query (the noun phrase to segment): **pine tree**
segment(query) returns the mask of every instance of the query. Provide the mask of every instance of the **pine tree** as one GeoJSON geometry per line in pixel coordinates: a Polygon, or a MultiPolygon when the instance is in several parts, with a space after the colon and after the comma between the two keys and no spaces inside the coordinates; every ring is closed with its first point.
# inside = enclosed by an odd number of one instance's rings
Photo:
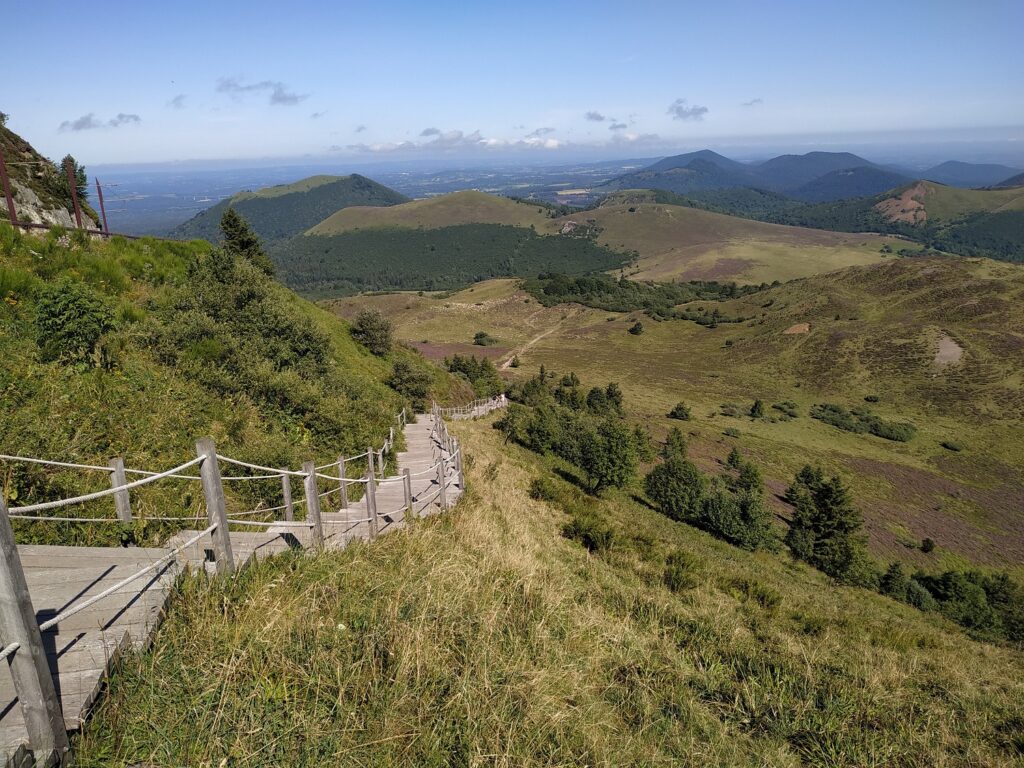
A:
{"type": "Polygon", "coordinates": [[[245,219],[229,206],[221,217],[220,228],[223,235],[223,247],[226,252],[233,256],[247,260],[266,274],[273,277],[276,268],[263,249],[261,240],[251,229],[245,219]]]}
{"type": "Polygon", "coordinates": [[[661,451],[661,456],[666,460],[673,456],[680,458],[685,459],[687,454],[687,442],[681,430],[677,427],[673,427],[669,432],[666,438],[666,441],[661,451]]]}

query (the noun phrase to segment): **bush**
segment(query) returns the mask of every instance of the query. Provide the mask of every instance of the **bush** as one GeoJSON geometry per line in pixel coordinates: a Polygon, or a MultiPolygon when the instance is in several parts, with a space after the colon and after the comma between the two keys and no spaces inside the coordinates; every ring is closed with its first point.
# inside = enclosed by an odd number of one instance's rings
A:
{"type": "Polygon", "coordinates": [[[825,403],[812,406],[810,416],[843,430],[859,434],[868,433],[885,439],[907,443],[916,433],[916,428],[913,424],[905,422],[886,422],[866,408],[856,408],[848,410],[838,405],[825,403]]]}
{"type": "Polygon", "coordinates": [[[707,488],[707,480],[694,464],[682,456],[673,454],[646,475],[644,483],[645,493],[658,506],[662,513],[675,520],[683,521],[696,515],[707,488]]]}
{"type": "Polygon", "coordinates": [[[557,489],[553,480],[548,477],[540,477],[532,480],[529,488],[528,493],[531,498],[536,500],[549,502],[554,501],[557,497],[557,489]]]}
{"type": "Polygon", "coordinates": [[[880,401],[880,397],[876,395],[868,395],[864,397],[864,401],[871,403],[877,403],[880,401]]]}
{"type": "Polygon", "coordinates": [[[84,283],[63,280],[56,285],[44,288],[39,293],[36,304],[36,324],[39,334],[37,341],[46,359],[73,363],[84,363],[95,362],[97,346],[102,335],[113,327],[112,314],[98,295],[84,283]]]}
{"type": "Polygon", "coordinates": [[[677,427],[673,427],[669,432],[660,454],[662,458],[667,459],[674,455],[685,460],[687,453],[687,442],[681,430],[677,427]]]}
{"type": "Polygon", "coordinates": [[[414,368],[408,361],[399,360],[394,363],[391,374],[385,382],[389,386],[398,392],[410,401],[414,410],[422,412],[426,407],[426,401],[431,383],[431,375],[425,370],[414,368]]]}
{"type": "Polygon", "coordinates": [[[517,354],[512,359],[510,363],[510,368],[520,368],[520,361],[517,354]]]}
{"type": "Polygon", "coordinates": [[[733,468],[738,469],[742,466],[743,462],[742,457],[737,448],[733,447],[727,457],[726,461],[727,465],[733,468]]]}
{"type": "Polygon", "coordinates": [[[638,321],[628,329],[628,332],[633,335],[641,335],[644,331],[644,327],[642,322],[638,321]]]}
{"type": "Polygon", "coordinates": [[[776,540],[771,525],[772,516],[761,500],[760,494],[746,491],[735,494],[731,494],[721,488],[704,497],[695,517],[695,521],[700,527],[732,544],[751,551],[759,549],[775,550],[776,540]]]}
{"type": "Polygon", "coordinates": [[[565,537],[580,543],[591,552],[597,552],[606,551],[614,545],[614,533],[611,528],[592,513],[574,513],[570,522],[563,526],[562,532],[565,537]]]}
{"type": "Polygon", "coordinates": [[[925,537],[922,541],[920,547],[921,551],[926,554],[930,553],[934,550],[936,545],[933,539],[925,537]]]}
{"type": "Polygon", "coordinates": [[[393,325],[379,310],[367,309],[359,313],[351,329],[352,337],[376,356],[385,356],[390,352],[393,341],[393,325]]]}
{"type": "Polygon", "coordinates": [[[726,437],[739,438],[741,434],[740,430],[732,427],[724,429],[723,433],[726,437]]]}
{"type": "Polygon", "coordinates": [[[772,408],[781,412],[786,416],[793,418],[797,418],[799,415],[797,404],[792,401],[787,400],[780,403],[776,403],[772,405],[772,408]]]}
{"type": "Polygon", "coordinates": [[[684,402],[678,402],[667,414],[668,418],[686,421],[691,420],[691,410],[684,402]]]}
{"type": "Polygon", "coordinates": [[[953,452],[961,452],[964,448],[963,444],[955,441],[943,441],[940,445],[944,448],[953,452]]]}
{"type": "Polygon", "coordinates": [[[742,578],[735,578],[727,582],[726,589],[733,597],[744,602],[752,600],[766,610],[773,611],[781,604],[782,598],[778,592],[754,579],[742,578]]]}
{"type": "Polygon", "coordinates": [[[493,346],[498,343],[498,339],[483,331],[479,331],[474,335],[473,344],[481,346],[493,346]]]}
{"type": "Polygon", "coordinates": [[[750,417],[756,419],[763,418],[765,413],[764,405],[762,400],[756,399],[752,405],[749,412],[750,417]]]}

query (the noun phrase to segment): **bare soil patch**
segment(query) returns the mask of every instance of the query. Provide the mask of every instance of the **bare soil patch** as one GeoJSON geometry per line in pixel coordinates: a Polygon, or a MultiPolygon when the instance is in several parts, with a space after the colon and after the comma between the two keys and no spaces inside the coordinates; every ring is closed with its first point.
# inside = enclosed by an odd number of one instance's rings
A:
{"type": "Polygon", "coordinates": [[[784,335],[808,334],[810,330],[810,324],[806,322],[792,325],[783,332],[784,335]]]}
{"type": "Polygon", "coordinates": [[[720,258],[711,266],[692,266],[680,275],[680,279],[685,281],[698,280],[723,280],[737,277],[754,265],[754,261],[738,258],[720,258]]]}
{"type": "Polygon", "coordinates": [[[964,353],[964,349],[956,341],[946,334],[943,334],[938,340],[938,348],[934,358],[934,364],[941,368],[958,364],[961,360],[964,353]]]}
{"type": "Polygon", "coordinates": [[[927,221],[927,214],[922,200],[928,189],[923,183],[918,183],[904,191],[899,197],[890,198],[875,205],[875,209],[891,221],[897,221],[917,225],[927,221]]]}

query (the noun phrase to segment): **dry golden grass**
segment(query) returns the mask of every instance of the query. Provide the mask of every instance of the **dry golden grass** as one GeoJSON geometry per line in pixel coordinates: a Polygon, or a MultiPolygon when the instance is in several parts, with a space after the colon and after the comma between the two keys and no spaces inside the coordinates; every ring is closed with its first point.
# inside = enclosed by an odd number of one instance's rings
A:
{"type": "MultiPolygon", "coordinates": [[[[972,642],[950,623],[864,591],[833,587],[819,574],[775,556],[747,554],[662,517],[622,495],[589,503],[616,531],[616,545],[597,556],[559,535],[565,516],[557,507],[528,498],[530,479],[550,472],[538,458],[501,442],[486,422],[457,426],[469,454],[470,492],[455,511],[367,545],[314,557],[280,558],[255,566],[233,583],[189,581],[149,654],[126,660],[100,710],[77,743],[80,765],[457,765],[476,766],[763,765],[990,766],[1014,764],[1023,750],[1024,664],[1017,652],[972,642]],[[665,558],[670,551],[686,553],[688,583],[677,593],[662,586],[665,558]]],[[[578,492],[556,479],[565,496],[578,492]]]]}

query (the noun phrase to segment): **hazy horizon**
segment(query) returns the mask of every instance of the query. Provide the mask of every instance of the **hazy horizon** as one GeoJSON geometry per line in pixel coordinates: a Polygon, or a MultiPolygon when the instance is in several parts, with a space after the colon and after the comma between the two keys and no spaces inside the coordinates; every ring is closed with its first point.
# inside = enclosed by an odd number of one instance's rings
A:
{"type": "MultiPolygon", "coordinates": [[[[926,162],[934,158],[1024,164],[1024,89],[1017,74],[1024,69],[1019,33],[1024,26],[1024,5],[993,0],[976,6],[918,1],[895,6],[875,1],[847,8],[797,2],[771,7],[734,1],[712,7],[597,4],[569,17],[538,4],[491,8],[439,3],[428,7],[406,2],[368,9],[313,3],[289,6],[287,16],[271,3],[205,5],[191,1],[161,8],[115,3],[74,22],[85,79],[68,77],[68,63],[59,56],[41,57],[29,35],[8,42],[9,61],[34,62],[9,83],[0,109],[10,114],[9,126],[52,158],[71,153],[88,167],[178,163],[193,167],[307,161],[359,167],[400,163],[418,167],[508,162],[538,165],[663,156],[707,147],[741,159],[828,148],[867,153],[878,162],[926,162]]],[[[12,9],[11,27],[60,28],[67,10],[52,1],[12,9]]]]}

